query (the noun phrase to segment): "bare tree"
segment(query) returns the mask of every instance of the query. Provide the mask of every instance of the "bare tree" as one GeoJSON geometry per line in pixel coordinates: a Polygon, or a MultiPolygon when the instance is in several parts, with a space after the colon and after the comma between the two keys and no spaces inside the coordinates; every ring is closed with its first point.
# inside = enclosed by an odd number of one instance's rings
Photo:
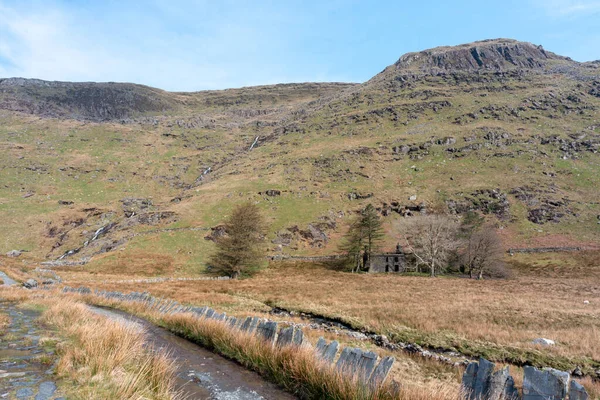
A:
{"type": "Polygon", "coordinates": [[[465,266],[471,278],[483,279],[484,274],[503,276],[507,276],[507,270],[503,261],[504,255],[504,251],[501,239],[492,225],[483,225],[472,232],[466,240],[465,247],[462,252],[461,256],[463,265],[465,266]]]}
{"type": "Polygon", "coordinates": [[[210,258],[209,264],[213,270],[226,274],[234,279],[243,274],[249,275],[261,266],[265,260],[265,246],[264,242],[267,228],[264,218],[258,206],[251,203],[244,203],[234,208],[231,215],[224,224],[226,234],[216,239],[216,251],[210,258]]]}
{"type": "Polygon", "coordinates": [[[454,220],[442,215],[430,215],[426,216],[417,216],[410,219],[406,228],[410,235],[405,234],[406,247],[414,256],[419,264],[424,265],[428,268],[432,277],[445,269],[448,258],[452,251],[458,247],[458,242],[456,238],[458,230],[458,225],[454,220]]]}

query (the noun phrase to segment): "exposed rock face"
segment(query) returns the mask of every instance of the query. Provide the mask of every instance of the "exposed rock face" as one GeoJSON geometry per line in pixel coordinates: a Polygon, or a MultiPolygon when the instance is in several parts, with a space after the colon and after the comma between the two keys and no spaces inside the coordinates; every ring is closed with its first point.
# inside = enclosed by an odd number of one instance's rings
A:
{"type": "Polygon", "coordinates": [[[125,198],[121,200],[123,210],[126,216],[126,217],[130,217],[141,212],[150,208],[153,204],[151,199],[139,198],[125,198]]]}
{"type": "Polygon", "coordinates": [[[544,50],[541,46],[537,46],[530,43],[516,41],[509,39],[497,39],[476,42],[469,44],[451,47],[440,47],[415,53],[409,53],[402,56],[393,66],[398,70],[415,70],[421,72],[430,73],[448,71],[470,71],[481,70],[504,71],[517,68],[539,69],[544,67],[548,60],[558,59],[567,60],[565,58],[544,50]]]}
{"type": "Polygon", "coordinates": [[[53,82],[34,79],[14,78],[0,79],[0,109],[6,109],[44,116],[59,117],[59,116],[98,121],[105,121],[125,118],[133,116],[138,113],[167,111],[176,107],[176,102],[170,98],[169,94],[160,90],[140,85],[125,83],[87,83],[53,82]]]}
{"type": "Polygon", "coordinates": [[[211,230],[210,234],[204,237],[205,240],[209,240],[215,242],[220,238],[226,235],[226,227],[223,225],[217,225],[219,226],[212,227],[211,230]]]}
{"type": "Polygon", "coordinates": [[[507,220],[510,216],[510,204],[505,193],[504,193],[498,188],[494,189],[483,189],[473,192],[470,196],[466,196],[463,200],[448,200],[446,203],[451,213],[460,214],[478,210],[485,214],[494,214],[500,219],[507,220]]]}
{"type": "Polygon", "coordinates": [[[337,225],[335,221],[328,216],[320,217],[320,221],[308,224],[306,229],[302,229],[296,225],[289,227],[278,232],[276,238],[271,242],[280,246],[290,247],[293,249],[297,249],[299,244],[302,243],[314,248],[319,248],[324,247],[329,240],[328,231],[335,229],[337,225]]]}
{"type": "Polygon", "coordinates": [[[514,188],[510,193],[523,202],[528,208],[528,220],[537,224],[543,224],[549,222],[558,223],[564,217],[568,215],[576,216],[577,215],[569,206],[571,202],[568,198],[557,199],[552,196],[556,193],[556,189],[551,187],[548,189],[533,188],[526,186],[514,188]]]}

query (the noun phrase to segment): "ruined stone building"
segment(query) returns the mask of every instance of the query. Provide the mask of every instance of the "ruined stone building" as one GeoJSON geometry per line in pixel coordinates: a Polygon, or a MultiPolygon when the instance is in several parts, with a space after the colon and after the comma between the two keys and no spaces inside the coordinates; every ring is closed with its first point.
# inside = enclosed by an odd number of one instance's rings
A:
{"type": "Polygon", "coordinates": [[[396,273],[413,272],[416,270],[413,266],[408,264],[406,255],[399,244],[396,247],[395,252],[387,253],[375,254],[371,256],[369,269],[369,273],[383,273],[392,272],[396,273]]]}

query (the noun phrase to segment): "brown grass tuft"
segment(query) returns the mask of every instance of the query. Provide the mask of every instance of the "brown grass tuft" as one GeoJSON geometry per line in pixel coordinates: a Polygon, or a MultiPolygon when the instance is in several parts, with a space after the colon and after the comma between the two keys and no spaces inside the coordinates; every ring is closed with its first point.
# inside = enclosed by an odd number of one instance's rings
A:
{"type": "Polygon", "coordinates": [[[41,317],[43,321],[57,327],[66,333],[71,341],[58,345],[58,352],[61,357],[57,367],[57,373],[73,381],[75,387],[72,394],[75,398],[96,399],[114,398],[125,399],[174,399],[178,397],[173,390],[174,374],[175,366],[165,353],[157,352],[149,352],[145,350],[143,333],[131,325],[124,325],[91,313],[84,304],[72,300],[62,299],[35,301],[48,307],[41,317]]]}

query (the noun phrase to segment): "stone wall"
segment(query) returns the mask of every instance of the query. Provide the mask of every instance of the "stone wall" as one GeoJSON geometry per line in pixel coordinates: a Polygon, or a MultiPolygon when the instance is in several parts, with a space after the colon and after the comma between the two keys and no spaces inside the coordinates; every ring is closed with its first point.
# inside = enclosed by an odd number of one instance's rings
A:
{"type": "Polygon", "coordinates": [[[516,253],[536,253],[557,252],[571,252],[580,251],[583,249],[580,247],[539,247],[537,248],[510,248],[507,252],[511,254],[516,253]]]}
{"type": "Polygon", "coordinates": [[[578,400],[587,400],[589,397],[584,387],[576,381],[571,379],[570,373],[550,368],[538,369],[531,366],[524,366],[524,372],[522,394],[516,389],[514,379],[509,373],[509,366],[496,371],[495,364],[481,358],[478,362],[469,363],[463,375],[462,386],[468,400],[578,400]]]}

